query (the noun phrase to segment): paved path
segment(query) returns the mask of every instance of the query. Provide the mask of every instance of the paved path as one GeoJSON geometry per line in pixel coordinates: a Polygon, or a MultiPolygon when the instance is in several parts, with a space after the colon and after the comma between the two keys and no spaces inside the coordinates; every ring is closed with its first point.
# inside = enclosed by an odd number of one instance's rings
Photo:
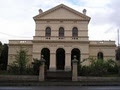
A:
{"type": "Polygon", "coordinates": [[[42,87],[0,87],[0,90],[120,90],[120,86],[81,86],[75,87],[73,86],[74,87],[68,86],[65,87],[61,86],[56,86],[58,87],[54,86],[50,86],[46,87],[40,86],[42,87]]]}

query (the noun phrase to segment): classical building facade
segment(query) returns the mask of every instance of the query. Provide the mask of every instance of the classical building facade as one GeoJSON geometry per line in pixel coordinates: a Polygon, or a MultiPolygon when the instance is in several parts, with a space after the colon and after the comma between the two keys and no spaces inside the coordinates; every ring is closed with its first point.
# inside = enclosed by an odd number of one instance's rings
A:
{"type": "MultiPolygon", "coordinates": [[[[33,62],[33,58],[37,58],[40,59],[42,54],[43,56],[44,54],[44,58],[46,61],[46,63],[47,69],[52,71],[57,70],[64,70],[68,71],[71,70],[71,62],[75,54],[79,62],[82,61],[82,60],[90,57],[102,59],[102,58],[107,59],[111,59],[115,60],[115,47],[116,49],[115,41],[91,41],[89,40],[88,31],[88,26],[90,19],[91,18],[86,15],[86,11],[84,8],[83,13],[81,13],[65,5],[61,4],[57,6],[44,12],[40,9],[38,15],[34,17],[33,18],[35,22],[36,26],[35,31],[35,36],[33,36],[33,40],[9,40],[9,51],[8,64],[12,63],[15,59],[16,52],[20,49],[21,45],[24,49],[25,47],[28,51],[28,56],[30,60],[29,63],[33,62]]],[[[83,63],[86,64],[88,64],[88,62],[83,63]]]]}

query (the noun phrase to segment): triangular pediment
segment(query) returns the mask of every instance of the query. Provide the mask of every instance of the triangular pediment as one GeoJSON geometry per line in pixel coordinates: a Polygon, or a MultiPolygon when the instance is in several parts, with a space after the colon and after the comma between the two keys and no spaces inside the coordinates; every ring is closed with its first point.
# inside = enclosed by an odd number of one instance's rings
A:
{"type": "Polygon", "coordinates": [[[56,20],[60,19],[58,20],[62,19],[66,19],[68,20],[72,19],[73,21],[73,19],[77,20],[75,19],[80,20],[88,20],[89,22],[90,18],[90,17],[87,16],[69,7],[63,4],[61,4],[53,8],[38,15],[34,17],[34,20],[38,20],[49,19],[58,19],[56,20]]]}

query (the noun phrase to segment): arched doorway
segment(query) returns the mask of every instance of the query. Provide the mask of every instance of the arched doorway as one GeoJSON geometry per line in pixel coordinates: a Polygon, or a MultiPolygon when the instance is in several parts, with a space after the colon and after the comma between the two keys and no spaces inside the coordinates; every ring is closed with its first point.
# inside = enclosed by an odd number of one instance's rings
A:
{"type": "Polygon", "coordinates": [[[59,48],[58,50],[57,48],[56,55],[56,69],[59,70],[64,70],[65,62],[65,50],[63,48],[59,48]]]}
{"type": "Polygon", "coordinates": [[[78,65],[80,62],[80,50],[76,48],[74,48],[73,50],[72,48],[71,55],[71,67],[72,65],[72,60],[74,59],[74,55],[75,55],[77,60],[78,60],[78,65]]]}
{"type": "Polygon", "coordinates": [[[50,61],[50,50],[47,48],[43,48],[41,51],[41,55],[43,55],[45,60],[46,60],[45,64],[47,69],[49,69],[50,61]]]}

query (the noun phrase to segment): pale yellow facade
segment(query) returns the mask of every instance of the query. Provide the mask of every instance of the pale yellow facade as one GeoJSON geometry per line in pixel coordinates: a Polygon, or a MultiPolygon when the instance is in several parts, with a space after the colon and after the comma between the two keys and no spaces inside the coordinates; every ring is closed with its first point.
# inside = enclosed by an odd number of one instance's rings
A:
{"type": "MultiPolygon", "coordinates": [[[[64,56],[64,70],[71,70],[71,55],[78,53],[76,52],[72,53],[73,48],[78,50],[80,55],[76,54],[80,57],[79,58],[81,62],[82,60],[90,57],[97,58],[98,53],[101,52],[103,53],[103,58],[106,59],[111,59],[115,60],[115,47],[116,49],[115,41],[91,41],[89,40],[88,31],[88,26],[90,19],[85,13],[81,13],[65,5],[61,4],[47,11],[43,12],[41,10],[40,14],[34,17],[33,17],[35,21],[36,26],[35,31],[35,36],[33,36],[33,40],[9,40],[9,51],[8,64],[12,63],[15,59],[16,52],[18,51],[21,46],[27,49],[28,51],[28,56],[30,60],[29,63],[33,62],[33,58],[37,58],[40,59],[42,50],[45,48],[46,48],[50,51],[49,60],[49,70],[57,70],[57,65],[60,65],[56,59],[60,55],[56,53],[60,53],[56,50],[60,49],[64,50],[65,55],[64,56]],[[64,36],[62,37],[59,36],[59,29],[60,27],[64,28],[64,36]],[[49,37],[46,37],[46,31],[45,31],[47,27],[51,28],[51,33],[49,37]],[[76,27],[78,31],[77,33],[78,35],[77,37],[73,37],[73,33],[72,31],[74,27],[76,27]]],[[[87,62],[83,64],[88,64],[87,62]]]]}

